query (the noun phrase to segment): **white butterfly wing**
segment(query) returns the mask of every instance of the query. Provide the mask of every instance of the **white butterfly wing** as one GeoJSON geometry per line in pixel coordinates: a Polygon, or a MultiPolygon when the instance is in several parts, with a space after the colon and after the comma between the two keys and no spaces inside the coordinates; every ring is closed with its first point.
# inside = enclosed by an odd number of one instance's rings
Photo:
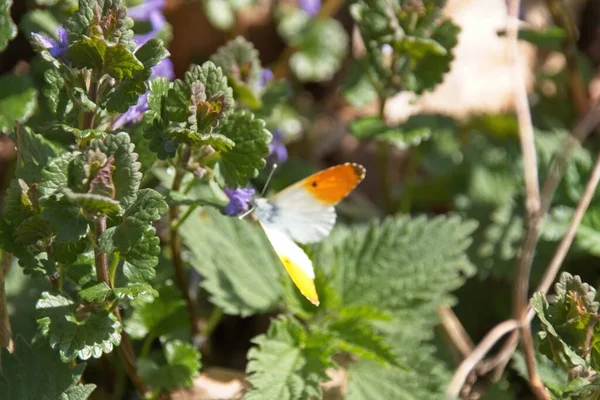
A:
{"type": "Polygon", "coordinates": [[[286,233],[294,240],[299,243],[305,244],[318,242],[327,237],[335,225],[336,219],[336,214],[334,206],[326,204],[314,198],[311,193],[307,191],[301,186],[297,186],[284,191],[275,197],[272,202],[274,213],[270,223],[286,233]]]}
{"type": "Polygon", "coordinates": [[[269,224],[261,223],[266,235],[274,249],[294,283],[304,296],[315,305],[319,305],[318,295],[314,283],[315,276],[312,262],[301,248],[285,233],[269,224]]]}

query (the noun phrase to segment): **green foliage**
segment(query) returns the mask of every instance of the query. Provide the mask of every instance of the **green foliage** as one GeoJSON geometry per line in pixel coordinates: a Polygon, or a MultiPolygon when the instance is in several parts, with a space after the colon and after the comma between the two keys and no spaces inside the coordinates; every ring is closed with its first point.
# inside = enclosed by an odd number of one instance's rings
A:
{"type": "MultiPolygon", "coordinates": [[[[11,131],[16,121],[22,122],[28,119],[32,114],[37,103],[37,93],[30,77],[26,75],[20,76],[13,74],[0,75],[0,85],[2,88],[0,95],[0,133],[7,133],[11,131]]],[[[0,4],[0,16],[2,7],[0,4]]],[[[0,26],[3,26],[1,20],[0,26]]]]}
{"type": "Polygon", "coordinates": [[[1,0],[0,3],[0,51],[3,51],[6,47],[9,41],[13,39],[17,34],[17,27],[13,22],[10,16],[10,9],[12,5],[12,0],[1,0]]]}
{"type": "Polygon", "coordinates": [[[202,213],[191,216],[181,228],[181,233],[192,254],[190,262],[193,267],[203,274],[204,278],[202,285],[209,293],[211,302],[222,308],[225,313],[245,316],[273,310],[279,301],[281,292],[279,281],[284,268],[275,254],[261,228],[251,223],[220,215],[215,210],[205,209],[202,213]]]}
{"type": "Polygon", "coordinates": [[[258,52],[255,48],[253,44],[242,37],[239,36],[220,47],[217,51],[211,58],[214,64],[222,68],[227,77],[229,82],[235,81],[236,85],[233,87],[235,96],[238,97],[240,92],[236,93],[236,87],[243,85],[249,90],[254,91],[259,83],[260,75],[262,70],[258,52]]]}
{"type": "Polygon", "coordinates": [[[436,125],[444,125],[444,118],[433,115],[424,115],[411,116],[405,123],[395,126],[389,126],[379,117],[373,116],[357,118],[349,126],[351,132],[359,139],[375,139],[390,143],[401,149],[419,145],[421,142],[429,139],[435,129],[436,125]]]}
{"type": "Polygon", "coordinates": [[[313,397],[320,398],[322,394],[320,384],[328,379],[325,369],[334,365],[331,359],[332,353],[331,349],[326,346],[319,335],[310,335],[296,320],[289,318],[282,318],[272,322],[267,333],[254,338],[253,343],[257,346],[249,351],[247,371],[250,374],[248,380],[252,387],[245,395],[244,399],[256,399],[275,398],[284,400],[293,399],[303,399],[313,397]]]}
{"type": "Polygon", "coordinates": [[[45,340],[38,340],[31,345],[21,336],[17,336],[15,347],[15,352],[11,354],[7,349],[2,349],[1,365],[2,375],[0,379],[0,399],[5,400],[21,399],[25,400],[48,399],[83,400],[88,398],[96,386],[92,384],[79,384],[86,363],[81,363],[74,367],[64,364],[56,353],[50,348],[45,340]]]}
{"type": "Polygon", "coordinates": [[[91,313],[76,309],[76,304],[66,297],[59,295],[53,295],[44,291],[36,306],[40,316],[37,321],[43,335],[48,337],[51,347],[58,351],[62,360],[67,363],[78,357],[84,361],[92,357],[98,358],[104,353],[111,353],[114,346],[118,346],[121,341],[120,333],[122,329],[121,324],[117,321],[115,316],[104,311],[97,311],[91,313]]]}
{"type": "Polygon", "coordinates": [[[460,28],[442,15],[442,7],[445,2],[428,1],[411,3],[401,2],[387,2],[383,0],[364,0],[351,5],[351,13],[359,28],[366,48],[369,62],[369,75],[374,77],[372,81],[381,97],[389,97],[399,90],[408,90],[418,94],[431,90],[438,84],[442,82],[444,74],[448,72],[453,58],[452,50],[457,45],[457,38],[460,28]]]}
{"type": "Polygon", "coordinates": [[[164,355],[165,363],[161,365],[154,361],[149,359],[140,359],[138,363],[138,369],[140,376],[154,387],[165,390],[170,390],[183,387],[189,387],[193,385],[193,378],[197,375],[201,365],[200,358],[200,354],[193,345],[176,340],[172,340],[164,343],[164,355]]]}
{"type": "Polygon", "coordinates": [[[102,74],[107,74],[116,79],[121,80],[126,77],[132,78],[135,71],[143,70],[143,66],[125,46],[119,45],[109,46],[103,39],[96,37],[91,39],[83,35],[83,39],[76,42],[69,46],[68,56],[75,67],[95,69],[102,74]]]}

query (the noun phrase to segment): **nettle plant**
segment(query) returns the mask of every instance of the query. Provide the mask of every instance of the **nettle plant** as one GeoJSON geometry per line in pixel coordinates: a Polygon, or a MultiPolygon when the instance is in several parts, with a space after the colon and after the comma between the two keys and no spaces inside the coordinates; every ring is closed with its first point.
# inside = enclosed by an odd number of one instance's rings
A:
{"type": "MultiPolygon", "coordinates": [[[[472,134],[464,147],[457,133],[488,129],[495,121],[462,126],[447,117],[419,115],[402,124],[388,125],[384,115],[386,100],[401,91],[418,95],[435,87],[449,70],[460,29],[442,13],[442,0],[358,0],[349,9],[364,44],[363,55],[351,61],[340,91],[349,104],[358,107],[378,100],[379,113],[353,121],[349,130],[360,141],[376,141],[384,166],[380,172],[387,216],[364,223],[341,223],[324,242],[304,247],[316,268],[315,284],[321,301],[317,308],[306,300],[292,283],[260,227],[249,218],[241,220],[234,216],[246,210],[252,193],[261,190],[273,163],[286,162],[286,128],[290,123],[298,81],[330,80],[345,61],[349,38],[341,24],[329,16],[335,11],[311,1],[277,3],[274,15],[279,33],[290,49],[271,72],[262,65],[256,48],[241,36],[228,41],[201,65],[192,65],[176,80],[166,47],[171,35],[158,1],[124,3],[120,0],[36,1],[42,7],[27,14],[19,26],[37,53],[29,66],[0,77],[0,129],[15,143],[16,157],[12,178],[4,193],[0,234],[0,332],[1,358],[0,399],[83,398],[98,396],[157,398],[193,384],[194,378],[212,363],[211,344],[224,315],[243,317],[269,315],[269,326],[248,344],[245,399],[302,399],[323,397],[323,386],[338,369],[347,372],[346,399],[443,398],[452,373],[433,343],[439,308],[455,304],[453,293],[471,276],[515,259],[524,224],[514,205],[522,201],[519,163],[505,161],[514,154],[472,134]],[[44,288],[35,300],[35,317],[22,306],[16,311],[36,321],[35,335],[9,329],[4,273],[12,261],[24,273],[19,294],[35,284],[44,288]],[[409,217],[413,199],[421,194],[416,176],[420,164],[438,179],[428,188],[454,205],[463,216],[409,217]],[[410,166],[406,185],[399,191],[392,187],[384,163],[393,147],[410,151],[410,166]],[[475,213],[482,205],[491,208],[489,221],[476,232],[475,213]],[[289,68],[297,80],[275,79],[289,68]],[[477,272],[466,254],[472,241],[476,242],[468,252],[481,269],[477,272]],[[467,168],[475,177],[465,180],[467,168]]],[[[556,394],[598,391],[591,383],[598,369],[598,303],[592,288],[565,274],[550,305],[538,294],[532,303],[542,322],[540,350],[570,374],[555,389],[556,394]]],[[[543,231],[544,241],[553,242],[573,212],[582,184],[576,171],[589,169],[592,160],[587,152],[569,167],[566,209],[553,217],[555,232],[543,231]]],[[[206,0],[204,4],[213,24],[229,28],[235,11],[251,4],[246,2],[206,0]]],[[[18,32],[9,17],[10,1],[0,0],[0,49],[18,32]]],[[[542,167],[549,165],[564,136],[538,141],[542,167]]],[[[598,255],[595,244],[583,237],[580,245],[598,255]]],[[[592,217],[584,221],[594,228],[600,219],[592,217]]]]}

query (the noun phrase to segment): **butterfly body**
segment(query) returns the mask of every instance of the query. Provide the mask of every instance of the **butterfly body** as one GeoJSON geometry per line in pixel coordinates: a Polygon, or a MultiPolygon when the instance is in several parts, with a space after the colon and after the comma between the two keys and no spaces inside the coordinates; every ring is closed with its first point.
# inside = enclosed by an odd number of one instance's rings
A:
{"type": "Polygon", "coordinates": [[[312,262],[305,253],[295,242],[302,244],[308,244],[318,242],[328,236],[335,224],[336,219],[335,206],[344,198],[365,178],[365,168],[357,164],[347,163],[328,168],[312,175],[292,185],[280,192],[268,198],[258,198],[253,201],[254,216],[260,223],[273,247],[293,281],[303,295],[315,305],[319,304],[318,296],[314,284],[314,272],[312,262]]]}

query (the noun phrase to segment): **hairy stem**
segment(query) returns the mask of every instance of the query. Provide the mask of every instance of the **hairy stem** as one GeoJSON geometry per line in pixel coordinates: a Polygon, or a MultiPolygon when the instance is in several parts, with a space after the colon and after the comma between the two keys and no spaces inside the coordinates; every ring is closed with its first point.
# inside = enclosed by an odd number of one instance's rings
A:
{"type": "MultiPolygon", "coordinates": [[[[95,259],[96,277],[99,282],[104,282],[110,287],[112,287],[109,279],[108,264],[108,257],[106,253],[101,250],[97,245],[94,250],[95,254],[95,259]]],[[[96,239],[97,241],[106,230],[106,226],[107,218],[105,215],[102,215],[97,217],[94,223],[95,225],[95,233],[96,239]]]]}
{"type": "MultiPolygon", "coordinates": [[[[180,210],[178,205],[172,205],[169,210],[170,224],[170,244],[176,281],[186,303],[188,310],[193,338],[198,337],[200,333],[199,328],[199,323],[194,305],[189,293],[189,285],[185,273],[181,254],[182,250],[182,242],[178,230],[180,224],[178,223],[179,213],[180,210]]],[[[185,171],[182,167],[188,164],[191,154],[189,148],[184,148],[172,185],[172,191],[180,191],[185,173],[185,171]]]]}
{"type": "Polygon", "coordinates": [[[109,269],[109,273],[110,285],[112,287],[114,287],[116,275],[117,268],[119,263],[120,257],[118,252],[114,252],[109,269]]]}

